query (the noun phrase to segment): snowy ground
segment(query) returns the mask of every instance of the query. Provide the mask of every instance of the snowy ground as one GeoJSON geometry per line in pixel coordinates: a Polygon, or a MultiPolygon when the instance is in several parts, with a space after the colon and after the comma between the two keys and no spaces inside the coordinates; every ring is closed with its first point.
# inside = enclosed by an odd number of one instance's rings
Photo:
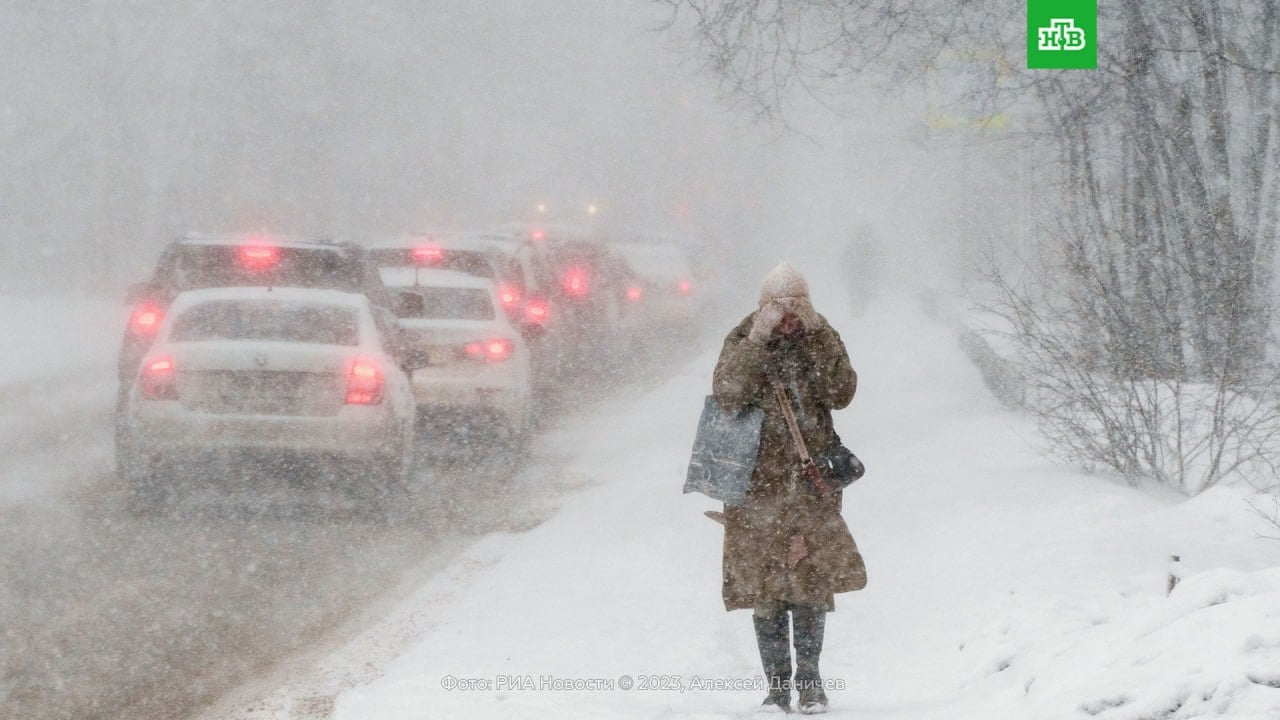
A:
{"type": "MultiPolygon", "coordinates": [[[[1055,467],[1038,456],[1034,428],[993,401],[949,329],[916,312],[914,300],[883,301],[860,318],[827,313],[847,340],[861,384],[852,408],[837,415],[837,427],[869,466],[868,476],[845,495],[845,515],[870,565],[868,590],[840,597],[829,621],[823,675],[844,687],[831,692],[833,717],[880,719],[1227,718],[1280,718],[1280,542],[1256,538],[1259,527],[1239,490],[1220,488],[1192,500],[1055,467]],[[1166,598],[1168,557],[1181,554],[1183,583],[1166,598]]],[[[616,401],[540,440],[546,448],[575,443],[565,480],[586,485],[551,520],[524,533],[489,535],[349,644],[297,671],[310,677],[253,693],[211,717],[361,719],[555,717],[715,718],[750,715],[764,693],[756,689],[697,689],[694,682],[750,685],[760,674],[748,612],[724,613],[719,599],[720,527],[700,515],[712,501],[679,493],[691,438],[714,359],[709,353],[645,395],[616,401]]]]}
{"type": "Polygon", "coordinates": [[[106,444],[88,441],[108,434],[115,391],[115,361],[129,309],[116,299],[59,296],[31,297],[0,296],[0,337],[22,340],[0,354],[0,505],[49,498],[85,482],[86,465],[110,461],[100,452],[86,459],[80,451],[90,446],[105,450],[106,444]]]}

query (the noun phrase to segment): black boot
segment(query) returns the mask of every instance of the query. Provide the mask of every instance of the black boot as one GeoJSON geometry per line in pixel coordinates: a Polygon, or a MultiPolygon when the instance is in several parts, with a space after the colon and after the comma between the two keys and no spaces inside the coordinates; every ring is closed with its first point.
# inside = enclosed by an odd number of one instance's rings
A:
{"type": "Polygon", "coordinates": [[[795,685],[798,691],[798,708],[801,713],[814,714],[826,712],[828,704],[819,670],[819,658],[822,650],[825,626],[825,608],[810,606],[798,606],[792,609],[796,655],[795,685]]]}
{"type": "Polygon", "coordinates": [[[792,664],[790,650],[790,635],[788,625],[788,616],[785,609],[780,609],[776,612],[764,612],[757,610],[753,618],[765,679],[768,685],[768,694],[761,705],[780,707],[784,712],[790,712],[792,664]]]}

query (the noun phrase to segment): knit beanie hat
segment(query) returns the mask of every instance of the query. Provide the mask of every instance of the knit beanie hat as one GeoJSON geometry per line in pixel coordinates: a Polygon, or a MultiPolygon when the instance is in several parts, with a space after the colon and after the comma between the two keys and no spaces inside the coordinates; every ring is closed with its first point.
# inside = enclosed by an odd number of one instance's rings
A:
{"type": "Polygon", "coordinates": [[[770,303],[776,303],[786,311],[796,316],[807,330],[811,330],[821,326],[820,317],[814,309],[810,298],[808,284],[804,277],[792,266],[784,261],[766,275],[763,280],[759,304],[761,308],[770,303]]]}

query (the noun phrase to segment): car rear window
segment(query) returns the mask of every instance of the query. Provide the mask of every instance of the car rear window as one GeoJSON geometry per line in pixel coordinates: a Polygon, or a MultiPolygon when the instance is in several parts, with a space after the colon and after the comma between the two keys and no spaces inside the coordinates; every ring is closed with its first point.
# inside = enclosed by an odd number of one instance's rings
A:
{"type": "MultiPolygon", "coordinates": [[[[424,268],[439,270],[449,270],[489,279],[495,279],[494,263],[488,254],[474,251],[452,250],[445,248],[441,257],[434,262],[423,264],[424,268]]],[[[413,266],[418,264],[411,249],[399,248],[384,248],[371,250],[370,255],[379,268],[413,266]]]]}
{"type": "Polygon", "coordinates": [[[417,317],[423,319],[473,320],[491,320],[495,318],[495,311],[490,293],[483,289],[469,288],[418,287],[410,290],[423,297],[423,313],[417,317]]]}
{"type": "Polygon", "coordinates": [[[351,346],[358,345],[358,318],[354,308],[322,304],[264,300],[210,301],[190,307],[176,317],[169,338],[176,342],[188,342],[218,340],[256,340],[351,346]]]}
{"type": "Polygon", "coordinates": [[[347,256],[337,248],[325,247],[277,247],[278,259],[268,265],[257,267],[247,266],[241,259],[239,245],[209,245],[191,244],[179,246],[170,271],[174,287],[179,291],[217,287],[263,286],[279,286],[330,289],[358,292],[362,289],[362,268],[357,260],[347,256]]]}

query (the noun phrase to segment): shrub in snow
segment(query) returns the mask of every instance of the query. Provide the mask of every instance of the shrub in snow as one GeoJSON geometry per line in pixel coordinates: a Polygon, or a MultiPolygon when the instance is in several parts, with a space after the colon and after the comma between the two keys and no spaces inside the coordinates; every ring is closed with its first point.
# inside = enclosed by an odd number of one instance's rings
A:
{"type": "MultiPolygon", "coordinates": [[[[1045,265],[1036,284],[1014,284],[998,269],[988,274],[996,296],[982,306],[990,320],[984,333],[1010,350],[1001,361],[1001,378],[1016,378],[1020,384],[1016,395],[1001,387],[1002,400],[1012,397],[1039,419],[1049,451],[1066,461],[1109,468],[1129,479],[1150,478],[1188,493],[1198,493],[1233,475],[1274,489],[1280,458],[1280,367],[1267,357],[1247,365],[1239,361],[1226,364],[1198,357],[1182,326],[1171,322],[1158,343],[1137,354],[1132,346],[1133,308],[1121,291],[1114,297],[1089,296],[1087,278],[1071,272],[1053,272],[1045,265]]],[[[1088,261],[1076,259],[1088,267],[1075,271],[1087,275],[1099,270],[1088,261]]]]}

